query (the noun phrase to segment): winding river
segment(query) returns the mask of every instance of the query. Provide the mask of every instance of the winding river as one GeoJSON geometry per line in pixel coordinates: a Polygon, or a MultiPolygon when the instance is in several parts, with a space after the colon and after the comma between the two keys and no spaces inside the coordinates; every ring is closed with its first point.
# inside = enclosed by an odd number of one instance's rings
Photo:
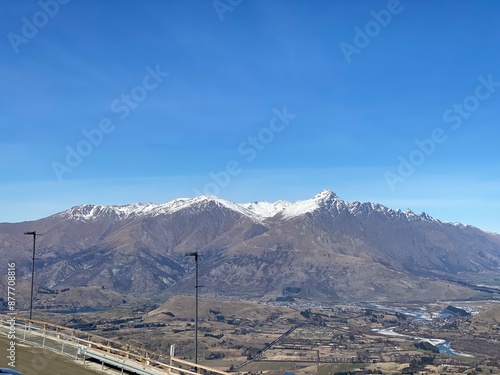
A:
{"type": "MultiPolygon", "coordinates": [[[[394,331],[396,327],[390,327],[383,329],[373,329],[374,332],[387,336],[402,337],[427,342],[435,346],[439,349],[440,353],[465,357],[469,357],[473,358],[473,356],[465,353],[461,353],[453,350],[449,341],[442,339],[437,339],[425,338],[401,334],[394,331]]],[[[433,320],[432,315],[427,312],[423,307],[419,310],[409,309],[402,307],[389,307],[378,304],[370,304],[373,308],[391,311],[396,311],[413,317],[414,321],[423,320],[433,320]]],[[[445,318],[453,315],[444,311],[438,314],[440,318],[445,318]]]]}
{"type": "Polygon", "coordinates": [[[397,337],[402,337],[427,342],[435,346],[439,349],[440,353],[465,357],[474,357],[471,355],[454,351],[451,347],[449,341],[441,339],[435,339],[425,338],[414,336],[406,335],[395,332],[394,331],[396,327],[391,327],[383,329],[373,329],[374,332],[384,335],[388,336],[397,337]]]}

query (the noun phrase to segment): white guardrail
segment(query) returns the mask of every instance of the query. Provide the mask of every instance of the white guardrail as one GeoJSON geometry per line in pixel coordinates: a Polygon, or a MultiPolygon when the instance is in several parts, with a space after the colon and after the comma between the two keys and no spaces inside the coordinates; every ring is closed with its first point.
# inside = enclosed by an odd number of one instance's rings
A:
{"type": "MultiPolygon", "coordinates": [[[[171,347],[171,356],[164,356],[153,352],[117,342],[95,335],[73,329],[44,322],[16,317],[15,325],[16,333],[16,339],[21,342],[49,349],[81,361],[91,360],[101,363],[102,367],[106,366],[114,368],[122,372],[125,371],[140,375],[161,375],[165,374],[174,375],[195,375],[199,374],[234,375],[223,371],[180,359],[174,357],[174,346],[171,347]]],[[[11,328],[12,324],[9,316],[0,314],[0,334],[7,334],[11,328]]]]}

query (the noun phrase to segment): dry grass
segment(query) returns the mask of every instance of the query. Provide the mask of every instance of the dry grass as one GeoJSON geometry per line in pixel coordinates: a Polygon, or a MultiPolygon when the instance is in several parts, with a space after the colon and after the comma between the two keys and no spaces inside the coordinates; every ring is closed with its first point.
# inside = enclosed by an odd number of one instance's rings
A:
{"type": "MultiPolygon", "coordinates": [[[[307,308],[293,308],[268,305],[256,302],[220,300],[202,297],[199,301],[199,359],[203,364],[225,370],[245,362],[249,354],[253,355],[294,326],[298,327],[291,334],[267,351],[259,359],[244,366],[240,371],[268,371],[266,375],[273,375],[274,371],[292,371],[299,374],[315,373],[315,363],[318,352],[323,363],[333,363],[319,367],[324,374],[339,371],[349,371],[361,366],[342,361],[361,361],[372,369],[380,367],[383,371],[400,373],[400,369],[407,366],[408,361],[430,353],[419,351],[413,345],[416,341],[398,337],[388,337],[375,334],[371,329],[392,324],[398,319],[395,314],[385,311],[367,315],[363,309],[311,309],[309,321],[299,313],[307,308]],[[273,362],[269,360],[279,360],[284,362],[273,362]],[[374,359],[380,363],[371,364],[374,359]]],[[[97,334],[165,354],[169,352],[170,344],[176,344],[176,356],[188,359],[194,359],[194,296],[177,295],[172,297],[153,311],[138,315],[125,308],[88,315],[89,319],[121,319],[124,324],[116,324],[119,329],[114,331],[98,331],[97,334]],[[157,326],[158,322],[165,326],[157,326]]],[[[450,339],[454,349],[475,354],[472,348],[488,354],[488,336],[483,333],[479,339],[470,327],[445,329],[445,327],[419,327],[415,335],[422,337],[441,337],[450,339]]],[[[463,322],[469,324],[471,319],[481,319],[496,322],[499,305],[495,305],[482,313],[463,322]]],[[[491,351],[491,356],[496,358],[498,347],[495,352],[491,351]]],[[[495,335],[497,331],[491,330],[489,335],[495,335]]],[[[440,307],[435,305],[436,311],[440,311],[440,307]]],[[[465,361],[464,367],[470,368],[465,361]]]]}
{"type": "Polygon", "coordinates": [[[500,304],[497,304],[473,317],[473,323],[482,323],[494,325],[496,324],[500,324],[500,304]]]}
{"type": "MultiPolygon", "coordinates": [[[[227,318],[243,319],[255,321],[264,321],[270,317],[276,316],[276,307],[245,301],[231,301],[208,298],[199,298],[199,319],[206,320],[216,320],[215,316],[219,315],[209,311],[219,311],[221,315],[227,318]]],[[[194,318],[195,300],[193,296],[177,295],[170,298],[158,308],[146,314],[145,321],[168,321],[182,319],[190,320],[194,318]],[[166,313],[169,312],[173,313],[176,317],[169,317],[166,313]]],[[[294,309],[283,307],[280,311],[279,315],[284,319],[289,318],[300,318],[300,314],[294,309]]]]}

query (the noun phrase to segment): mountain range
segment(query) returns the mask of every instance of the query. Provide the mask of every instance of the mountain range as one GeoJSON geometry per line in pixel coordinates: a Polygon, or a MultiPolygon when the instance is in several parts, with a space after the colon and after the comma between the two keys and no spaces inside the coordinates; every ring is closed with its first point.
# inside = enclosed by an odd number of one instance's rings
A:
{"type": "Polygon", "coordinates": [[[286,201],[239,204],[211,196],[174,200],[164,204],[143,203],[119,206],[81,205],[36,221],[0,224],[0,257],[15,264],[20,286],[26,285],[31,275],[31,238],[22,234],[27,231],[37,231],[36,274],[37,304],[56,308],[64,305],[64,294],[76,290],[82,298],[70,299],[81,307],[108,305],[130,298],[148,298],[174,293],[192,293],[194,289],[194,261],[185,253],[199,251],[199,273],[202,294],[232,298],[307,300],[332,303],[363,301],[429,301],[464,298],[487,298],[500,292],[483,281],[500,277],[500,236],[468,225],[443,222],[426,214],[391,209],[376,203],[345,202],[327,189],[310,199],[291,203],[286,201]],[[98,301],[90,296],[100,289],[98,301]]]}

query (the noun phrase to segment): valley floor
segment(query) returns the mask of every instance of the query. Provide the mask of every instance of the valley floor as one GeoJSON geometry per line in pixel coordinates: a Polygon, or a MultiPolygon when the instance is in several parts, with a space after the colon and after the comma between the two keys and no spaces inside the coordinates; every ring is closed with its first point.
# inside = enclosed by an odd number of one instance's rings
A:
{"type": "MultiPolygon", "coordinates": [[[[242,301],[229,301],[201,298],[199,309],[199,362],[223,370],[253,373],[265,371],[279,375],[286,371],[307,374],[325,374],[357,371],[367,373],[408,373],[421,371],[431,373],[462,373],[471,372],[500,373],[499,328],[496,311],[500,303],[457,303],[475,314],[462,317],[444,312],[447,303],[422,306],[385,306],[377,305],[337,306],[321,306],[309,303],[270,303],[242,301]],[[387,335],[380,331],[394,326],[395,335],[387,335]],[[435,347],[423,345],[422,341],[437,344],[441,352],[437,353],[435,347]]],[[[77,314],[45,314],[42,319],[66,326],[85,330],[107,338],[164,354],[169,354],[171,344],[176,344],[176,356],[190,360],[194,358],[194,299],[189,296],[175,296],[152,311],[146,306],[123,306],[119,309],[77,314]]]]}

